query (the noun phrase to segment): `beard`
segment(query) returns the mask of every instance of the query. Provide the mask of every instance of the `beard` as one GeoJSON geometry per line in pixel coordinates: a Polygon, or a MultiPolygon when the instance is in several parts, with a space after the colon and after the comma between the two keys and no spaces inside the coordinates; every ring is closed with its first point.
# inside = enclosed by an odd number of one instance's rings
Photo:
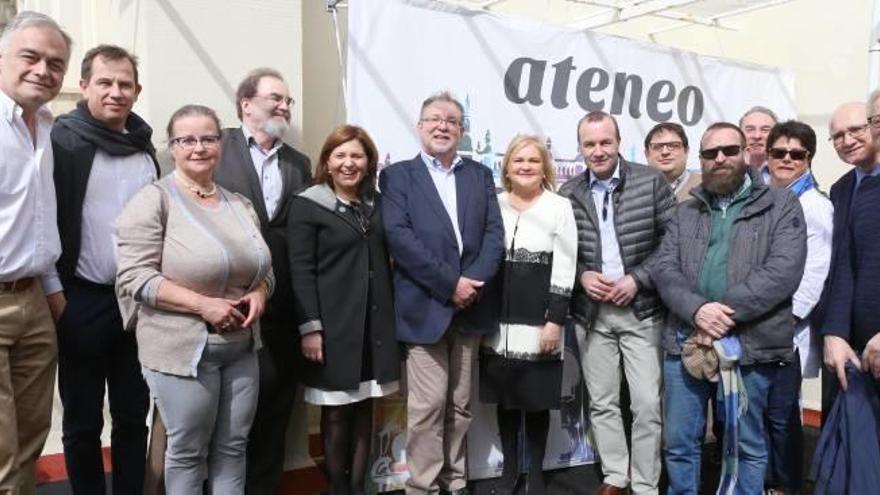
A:
{"type": "Polygon", "coordinates": [[[270,136],[277,139],[281,139],[290,127],[289,123],[281,118],[275,117],[271,117],[260,124],[260,129],[270,136]]]}
{"type": "Polygon", "coordinates": [[[713,169],[708,171],[704,169],[702,177],[702,188],[708,192],[717,196],[725,196],[735,193],[742,185],[745,178],[745,163],[735,166],[727,165],[723,165],[719,167],[713,167],[713,169]],[[733,169],[733,173],[724,174],[720,174],[716,171],[722,168],[728,168],[733,169]]]}

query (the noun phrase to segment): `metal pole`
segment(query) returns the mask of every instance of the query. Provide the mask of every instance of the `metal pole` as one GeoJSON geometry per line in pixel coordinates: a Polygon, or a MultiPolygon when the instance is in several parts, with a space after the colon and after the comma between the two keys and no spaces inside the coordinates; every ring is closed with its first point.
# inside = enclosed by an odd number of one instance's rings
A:
{"type": "Polygon", "coordinates": [[[880,0],[874,0],[871,21],[871,30],[869,44],[868,86],[868,93],[880,88],[880,0]]]}
{"type": "Polygon", "coordinates": [[[340,34],[338,16],[338,12],[337,12],[340,0],[327,0],[326,7],[327,11],[331,13],[334,25],[337,52],[343,96],[343,100],[346,108],[348,108],[347,99],[348,97],[347,86],[346,67],[344,61],[342,44],[340,34]]]}

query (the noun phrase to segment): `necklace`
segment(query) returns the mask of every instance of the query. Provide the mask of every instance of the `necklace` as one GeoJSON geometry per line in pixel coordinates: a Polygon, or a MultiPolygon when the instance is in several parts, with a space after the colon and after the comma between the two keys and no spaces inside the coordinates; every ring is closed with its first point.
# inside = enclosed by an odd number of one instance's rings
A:
{"type": "Polygon", "coordinates": [[[175,177],[185,185],[190,192],[194,193],[198,197],[204,199],[214,196],[217,192],[216,183],[212,183],[211,189],[207,191],[202,190],[199,186],[192,181],[175,171],[174,173],[175,177]]]}

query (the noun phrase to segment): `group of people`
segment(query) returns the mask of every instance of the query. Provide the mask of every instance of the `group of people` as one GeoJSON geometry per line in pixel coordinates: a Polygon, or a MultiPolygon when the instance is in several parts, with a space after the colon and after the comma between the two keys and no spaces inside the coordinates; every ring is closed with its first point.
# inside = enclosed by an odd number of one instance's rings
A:
{"type": "Polygon", "coordinates": [[[305,401],[320,407],[325,470],[331,494],[364,493],[371,444],[373,400],[402,390],[407,400],[407,493],[467,493],[466,436],[471,420],[471,383],[479,383],[478,399],[495,405],[504,462],[496,493],[515,493],[526,470],[528,494],[546,492],[542,466],[551,410],[560,407],[565,320],[572,318],[589,400],[589,419],[604,478],[598,494],[658,493],[664,461],[670,494],[697,493],[709,403],[722,457],[721,493],[797,493],[803,478],[799,393],[802,376],[816,376],[821,355],[831,375],[827,389],[843,388],[862,373],[880,377],[880,338],[871,294],[877,282],[871,202],[880,138],[880,94],[836,109],[829,124],[830,140],[842,160],[856,167],[831,187],[831,200],[821,193],[809,168],[816,151],[816,133],[802,121],[779,122],[771,110],[755,106],[739,122],[710,124],[699,142],[700,172],[687,170],[688,138],[680,124],[662,123],[650,130],[643,145],[648,166],[623,159],[618,122],[604,111],[589,112],[577,124],[578,148],[587,169],[556,190],[553,160],[541,137],[520,134],[511,141],[502,160],[500,195],[490,169],[457,153],[463,122],[463,105],[446,91],[424,100],[416,126],[422,150],[412,158],[378,171],[378,150],[365,129],[343,124],[326,138],[313,172],[308,158],[282,141],[294,102],[279,71],[254,69],[238,85],[235,104],[241,126],[223,129],[214,109],[188,104],[174,112],[165,128],[174,171],[161,178],[150,125],[131,111],[140,93],[137,57],[117,46],[100,45],[87,51],[81,64],[82,99],[71,112],[54,119],[45,105],[58,95],[70,58],[71,38],[48,16],[24,11],[9,22],[0,39],[0,210],[0,494],[34,494],[33,468],[48,433],[56,362],[63,414],[63,443],[68,474],[74,493],[105,493],[101,440],[105,387],[110,408],[113,493],[142,493],[144,486],[150,401],[155,403],[152,433],[168,494],[277,493],[283,469],[286,431],[298,381],[305,386],[305,401]],[[624,406],[632,410],[631,439],[624,436],[624,406]],[[529,466],[518,465],[521,449],[528,450],[529,466]]]}

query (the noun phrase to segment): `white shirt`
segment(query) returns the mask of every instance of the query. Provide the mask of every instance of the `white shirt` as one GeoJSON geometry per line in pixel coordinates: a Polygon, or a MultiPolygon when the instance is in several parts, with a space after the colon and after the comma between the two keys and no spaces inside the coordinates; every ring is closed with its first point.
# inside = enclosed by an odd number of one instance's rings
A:
{"type": "Polygon", "coordinates": [[[833,222],[833,206],[829,199],[814,188],[803,192],[798,198],[803,210],[807,232],[807,256],[802,279],[793,297],[793,314],[801,321],[796,328],[794,342],[800,353],[802,373],[805,377],[817,377],[821,361],[821,348],[817,346],[822,342],[812,343],[808,317],[820,298],[829,269],[831,257],[833,222]]]}
{"type": "Polygon", "coordinates": [[[463,244],[458,221],[457,208],[457,195],[455,171],[462,163],[461,157],[456,156],[449,168],[445,168],[439,160],[422,151],[421,158],[425,164],[440,197],[442,203],[450,218],[453,228],[458,247],[460,254],[463,250],[463,244]]]}
{"type": "MultiPolygon", "coordinates": [[[[53,119],[50,111],[44,105],[36,113],[36,146],[28,128],[22,117],[22,108],[0,90],[0,281],[12,281],[27,277],[42,276],[55,271],[54,264],[60,255],[61,247],[57,228],[55,191],[53,178],[54,166],[50,135],[53,119]]],[[[47,287],[48,281],[44,279],[43,286],[47,294],[57,292],[61,287],[47,287]]]]}
{"type": "Polygon", "coordinates": [[[615,281],[624,277],[625,272],[614,222],[614,213],[613,193],[620,181],[620,166],[618,162],[611,177],[604,180],[599,179],[589,170],[589,185],[599,223],[602,263],[602,272],[608,279],[615,281]]]}
{"type": "Polygon", "coordinates": [[[116,278],[115,233],[115,221],[130,198],[145,185],[156,179],[155,166],[149,154],[143,152],[127,156],[111,156],[98,148],[93,161],[82,209],[81,244],[76,270],[76,276],[100,284],[113,284],[116,278]]]}
{"type": "Polygon", "coordinates": [[[245,137],[256,173],[260,181],[263,198],[269,221],[273,218],[281,198],[283,187],[283,182],[278,157],[278,152],[282,145],[281,139],[276,139],[271,150],[265,151],[256,141],[247,126],[242,126],[242,130],[245,137]]]}

